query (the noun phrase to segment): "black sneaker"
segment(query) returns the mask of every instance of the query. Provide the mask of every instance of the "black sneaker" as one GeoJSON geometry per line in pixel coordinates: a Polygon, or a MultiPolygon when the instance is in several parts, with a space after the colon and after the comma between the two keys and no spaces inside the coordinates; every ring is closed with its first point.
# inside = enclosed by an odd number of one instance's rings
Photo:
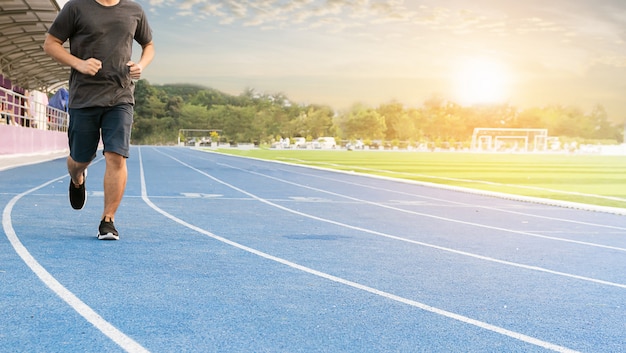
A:
{"type": "Polygon", "coordinates": [[[87,172],[83,172],[83,182],[77,189],[71,179],[69,185],[69,197],[71,205],[73,209],[79,210],[83,208],[86,202],[86,193],[85,184],[87,172]]]}
{"type": "Polygon", "coordinates": [[[119,235],[117,231],[114,226],[114,222],[112,221],[108,221],[108,222],[103,218],[99,226],[98,239],[101,240],[119,240],[119,235]]]}

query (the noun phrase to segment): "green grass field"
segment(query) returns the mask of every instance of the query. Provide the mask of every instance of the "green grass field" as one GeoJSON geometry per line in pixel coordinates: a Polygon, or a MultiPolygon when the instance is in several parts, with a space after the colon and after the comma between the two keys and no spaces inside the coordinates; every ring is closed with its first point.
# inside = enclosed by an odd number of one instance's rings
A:
{"type": "Polygon", "coordinates": [[[249,150],[223,149],[219,152],[238,155],[378,175],[390,177],[422,181],[536,197],[613,207],[626,208],[626,156],[573,155],[561,154],[500,154],[405,152],[383,151],[346,151],[253,149],[249,150]]]}

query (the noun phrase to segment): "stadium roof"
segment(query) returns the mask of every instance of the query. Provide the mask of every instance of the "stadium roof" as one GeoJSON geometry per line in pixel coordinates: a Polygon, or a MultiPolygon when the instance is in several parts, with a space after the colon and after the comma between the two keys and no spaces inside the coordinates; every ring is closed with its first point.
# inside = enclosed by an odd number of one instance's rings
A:
{"type": "Polygon", "coordinates": [[[70,69],[58,63],[44,53],[43,46],[45,35],[60,9],[59,4],[54,0],[0,0],[0,74],[11,80],[13,84],[26,89],[34,89],[49,91],[66,83],[69,77],[70,69]]]}

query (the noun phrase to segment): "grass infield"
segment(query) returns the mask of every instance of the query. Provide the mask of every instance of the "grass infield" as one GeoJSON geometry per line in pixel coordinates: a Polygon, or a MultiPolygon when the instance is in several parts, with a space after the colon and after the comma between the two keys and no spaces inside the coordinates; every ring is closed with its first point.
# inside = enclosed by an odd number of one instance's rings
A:
{"type": "Polygon", "coordinates": [[[243,156],[370,174],[506,193],[611,207],[626,208],[626,156],[577,155],[559,154],[503,154],[427,152],[368,151],[324,150],[220,149],[219,152],[243,156]]]}

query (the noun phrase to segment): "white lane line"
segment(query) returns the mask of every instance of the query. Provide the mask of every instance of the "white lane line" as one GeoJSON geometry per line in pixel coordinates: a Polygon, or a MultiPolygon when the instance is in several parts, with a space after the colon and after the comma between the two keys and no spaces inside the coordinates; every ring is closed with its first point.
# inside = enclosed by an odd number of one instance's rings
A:
{"type": "MultiPolygon", "coordinates": [[[[357,172],[325,167],[320,167],[306,163],[300,164],[281,161],[264,159],[246,156],[235,156],[228,154],[222,154],[229,156],[234,157],[251,159],[271,163],[298,166],[304,168],[316,169],[338,173],[343,173],[381,179],[418,185],[441,189],[493,197],[510,200],[541,204],[557,207],[559,207],[600,212],[622,215],[626,215],[626,208],[618,207],[603,206],[565,201],[561,200],[519,195],[520,194],[510,194],[473,188],[456,186],[430,182],[389,177],[380,175],[357,172]]],[[[200,150],[205,153],[212,153],[221,154],[215,151],[200,150]]],[[[297,161],[297,159],[283,159],[286,160],[293,160],[297,161]]],[[[385,171],[393,174],[393,172],[385,171]]]]}
{"type": "Polygon", "coordinates": [[[137,353],[150,352],[131,338],[127,336],[107,321],[54,278],[29,252],[19,239],[12,225],[11,214],[13,208],[17,201],[24,196],[60,180],[68,178],[66,174],[22,193],[12,198],[3,210],[2,221],[3,228],[6,236],[16,252],[25,263],[40,279],[49,288],[79,314],[99,330],[122,348],[128,352],[137,353]]]}
{"type": "MultiPolygon", "coordinates": [[[[568,191],[555,189],[524,185],[509,184],[482,180],[445,177],[422,174],[384,170],[341,164],[318,162],[314,163],[318,165],[324,165],[343,168],[349,168],[379,173],[385,173],[393,175],[402,175],[440,180],[445,180],[487,185],[504,186],[512,188],[516,188],[533,190],[546,191],[560,194],[582,196],[586,197],[604,199],[613,201],[626,202],[626,199],[617,197],[594,194],[583,193],[572,191],[568,191]]],[[[284,158],[284,160],[291,160],[302,163],[308,163],[310,162],[291,158],[284,158]]]]}
{"type": "MultiPolygon", "coordinates": [[[[626,230],[626,227],[594,223],[548,216],[546,216],[506,209],[466,203],[452,200],[432,197],[385,188],[374,186],[333,178],[325,177],[308,173],[296,172],[292,170],[282,169],[290,173],[312,177],[324,180],[328,180],[339,183],[357,186],[370,189],[415,197],[422,199],[447,203],[455,205],[478,208],[495,211],[520,215],[542,219],[553,220],[561,222],[577,224],[603,228],[607,228],[621,230],[626,230]]],[[[419,183],[403,179],[396,179],[376,177],[378,179],[382,179],[405,183],[421,185],[419,183]]],[[[372,174],[359,174],[359,175],[373,178],[372,174]]],[[[300,167],[304,165],[296,164],[280,163],[300,167]]],[[[344,171],[331,169],[333,171],[346,174],[344,171]]],[[[250,158],[248,157],[240,157],[243,158],[250,158]]]]}
{"type": "MultiPolygon", "coordinates": [[[[567,353],[572,353],[577,351],[497,326],[438,308],[419,302],[405,298],[348,280],[295,263],[260,251],[222,237],[180,219],[156,206],[148,197],[142,159],[141,149],[139,149],[139,153],[141,188],[142,198],[146,204],[157,212],[169,219],[181,225],[214,239],[234,247],[261,257],[328,280],[345,285],[376,295],[408,305],[442,316],[449,318],[506,336],[553,351],[567,353]]],[[[241,192],[241,190],[231,185],[213,177],[171,156],[165,154],[166,156],[199,173],[208,176],[214,180],[241,192]]]]}
{"type": "MultiPolygon", "coordinates": [[[[404,242],[431,248],[443,251],[491,262],[519,268],[551,274],[585,281],[610,286],[626,289],[626,284],[612,282],[548,269],[536,266],[527,265],[499,259],[427,243],[413,240],[373,230],[347,224],[294,210],[262,198],[248,192],[214,177],[202,171],[163,152],[157,150],[157,152],[162,154],[195,171],[215,181],[242,193],[258,201],[296,215],[358,231],[404,242]]],[[[446,218],[425,214],[425,216],[446,220],[446,218]]],[[[519,233],[520,232],[492,227],[491,229],[509,231],[519,233]]],[[[451,220],[460,223],[472,224],[466,222],[455,220],[451,220]]],[[[599,247],[605,247],[600,244],[599,247]]],[[[480,225],[486,227],[490,226],[480,225]]]]}
{"type": "Polygon", "coordinates": [[[435,219],[449,222],[500,231],[528,236],[552,240],[570,243],[619,251],[626,252],[626,248],[622,248],[613,246],[582,241],[564,238],[550,236],[498,227],[455,219],[419,212],[408,210],[380,203],[357,198],[297,183],[256,172],[236,167],[227,164],[219,163],[217,165],[222,165],[227,167],[274,180],[284,183],[311,190],[332,195],[360,203],[368,204],[401,212],[435,219]]]}

